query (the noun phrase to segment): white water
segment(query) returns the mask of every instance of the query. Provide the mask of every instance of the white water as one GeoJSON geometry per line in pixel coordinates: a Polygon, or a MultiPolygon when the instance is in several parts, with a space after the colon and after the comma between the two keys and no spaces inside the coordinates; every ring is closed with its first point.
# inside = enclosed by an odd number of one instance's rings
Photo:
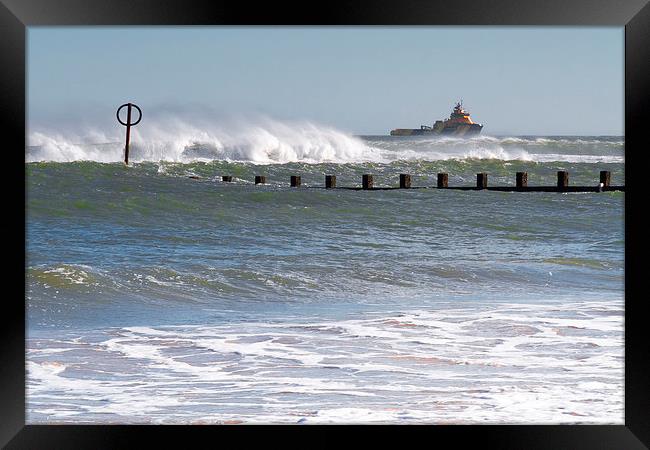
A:
{"type": "MultiPolygon", "coordinates": [[[[423,138],[357,137],[336,129],[307,121],[280,121],[267,118],[258,118],[252,121],[235,120],[219,121],[187,121],[174,116],[145,120],[132,129],[130,160],[134,162],[153,161],[188,162],[217,160],[250,162],[260,164],[299,162],[308,163],[341,163],[368,162],[387,163],[400,160],[417,160],[432,161],[454,159],[488,159],[542,162],[555,161],[597,163],[623,163],[623,142],[590,138],[530,138],[481,136],[469,139],[447,138],[423,138]]],[[[123,160],[124,128],[118,126],[108,130],[94,128],[81,131],[69,131],[36,129],[29,133],[26,162],[52,161],[57,162],[88,161],[105,162],[118,162],[123,160]]]]}
{"type": "Polygon", "coordinates": [[[278,321],[179,327],[132,327],[106,330],[100,337],[69,337],[63,341],[32,342],[28,347],[28,393],[30,422],[223,423],[232,420],[248,423],[577,423],[619,424],[623,422],[623,328],[622,301],[542,305],[506,304],[488,308],[447,308],[410,311],[349,320],[302,321],[299,317],[278,321]],[[57,408],[44,408],[55,399],[57,408]]]}
{"type": "MultiPolygon", "coordinates": [[[[226,124],[192,124],[176,118],[166,118],[141,124],[132,128],[130,159],[135,162],[148,161],[163,161],[186,162],[207,160],[249,161],[263,164],[301,161],[313,163],[324,162],[346,162],[375,160],[377,155],[360,139],[329,127],[317,125],[307,121],[293,122],[282,122],[269,119],[260,119],[253,123],[231,121],[226,124]]],[[[67,162],[85,160],[101,162],[117,162],[123,160],[123,134],[90,130],[82,134],[58,133],[35,131],[29,135],[26,162],[45,161],[67,162]]]]}

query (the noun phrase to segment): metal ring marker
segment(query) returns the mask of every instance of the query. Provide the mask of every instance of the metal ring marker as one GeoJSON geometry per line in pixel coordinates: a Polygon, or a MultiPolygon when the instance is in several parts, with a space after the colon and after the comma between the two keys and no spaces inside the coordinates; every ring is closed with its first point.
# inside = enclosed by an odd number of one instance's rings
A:
{"type": "Polygon", "coordinates": [[[132,103],[125,103],[119,107],[116,113],[116,116],[119,123],[126,127],[125,153],[125,164],[129,165],[128,164],[128,157],[130,137],[130,127],[137,125],[141,121],[142,117],[142,112],[140,108],[136,105],[132,103]],[[138,120],[134,122],[131,122],[131,115],[132,107],[134,107],[138,110],[139,116],[138,120]],[[126,123],[121,120],[119,115],[121,110],[125,107],[127,107],[127,119],[126,123]]]}

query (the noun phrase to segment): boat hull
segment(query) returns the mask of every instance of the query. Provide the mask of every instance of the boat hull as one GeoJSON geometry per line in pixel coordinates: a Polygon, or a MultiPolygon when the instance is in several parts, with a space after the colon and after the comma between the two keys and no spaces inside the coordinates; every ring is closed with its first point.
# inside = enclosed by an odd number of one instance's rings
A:
{"type": "Polygon", "coordinates": [[[474,136],[479,134],[484,126],[474,123],[472,124],[462,124],[451,127],[445,127],[439,130],[431,129],[397,129],[391,130],[390,135],[393,136],[409,136],[432,135],[439,135],[459,137],[465,137],[474,136]]]}

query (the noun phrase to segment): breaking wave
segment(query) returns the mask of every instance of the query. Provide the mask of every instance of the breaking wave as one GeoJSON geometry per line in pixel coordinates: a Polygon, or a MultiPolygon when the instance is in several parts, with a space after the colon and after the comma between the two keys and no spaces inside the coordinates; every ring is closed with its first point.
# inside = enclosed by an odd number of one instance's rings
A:
{"type": "MultiPolygon", "coordinates": [[[[254,162],[262,164],[293,162],[348,162],[374,159],[372,150],[360,139],[331,128],[304,121],[298,122],[282,122],[266,119],[254,124],[232,123],[225,126],[193,125],[177,119],[167,119],[132,128],[132,137],[129,159],[135,162],[160,161],[187,162],[217,160],[254,162]]],[[[118,133],[108,134],[94,130],[84,135],[38,132],[30,133],[26,157],[27,162],[46,161],[67,162],[85,160],[101,162],[117,162],[123,159],[123,136],[118,133]]]]}
{"type": "MultiPolygon", "coordinates": [[[[387,163],[400,160],[421,160],[425,161],[477,159],[513,160],[541,162],[555,161],[597,163],[623,163],[624,142],[622,137],[502,137],[482,136],[468,139],[452,138],[408,138],[384,136],[354,136],[343,131],[306,121],[281,121],[265,118],[248,121],[187,121],[172,117],[152,119],[132,129],[130,160],[134,162],[161,161],[186,163],[200,161],[239,161],[260,164],[309,163],[341,163],[364,162],[387,163]]],[[[118,162],[123,159],[123,127],[107,131],[92,129],[79,133],[44,130],[35,130],[29,134],[25,162],[71,162],[75,161],[118,162]]]]}

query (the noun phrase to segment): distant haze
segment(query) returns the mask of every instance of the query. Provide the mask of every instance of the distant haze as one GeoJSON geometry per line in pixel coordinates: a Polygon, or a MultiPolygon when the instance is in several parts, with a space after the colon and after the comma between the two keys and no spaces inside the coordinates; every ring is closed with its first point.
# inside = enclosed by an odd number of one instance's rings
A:
{"type": "Polygon", "coordinates": [[[278,120],[307,120],[356,134],[387,134],[393,128],[417,127],[448,117],[455,102],[462,98],[474,121],[484,124],[484,135],[623,135],[624,123],[624,28],[616,27],[445,27],[29,27],[28,32],[28,126],[49,126],[79,120],[115,121],[115,108],[128,100],[139,104],[146,113],[158,110],[199,113],[203,110],[225,116],[268,116],[278,120]]]}

